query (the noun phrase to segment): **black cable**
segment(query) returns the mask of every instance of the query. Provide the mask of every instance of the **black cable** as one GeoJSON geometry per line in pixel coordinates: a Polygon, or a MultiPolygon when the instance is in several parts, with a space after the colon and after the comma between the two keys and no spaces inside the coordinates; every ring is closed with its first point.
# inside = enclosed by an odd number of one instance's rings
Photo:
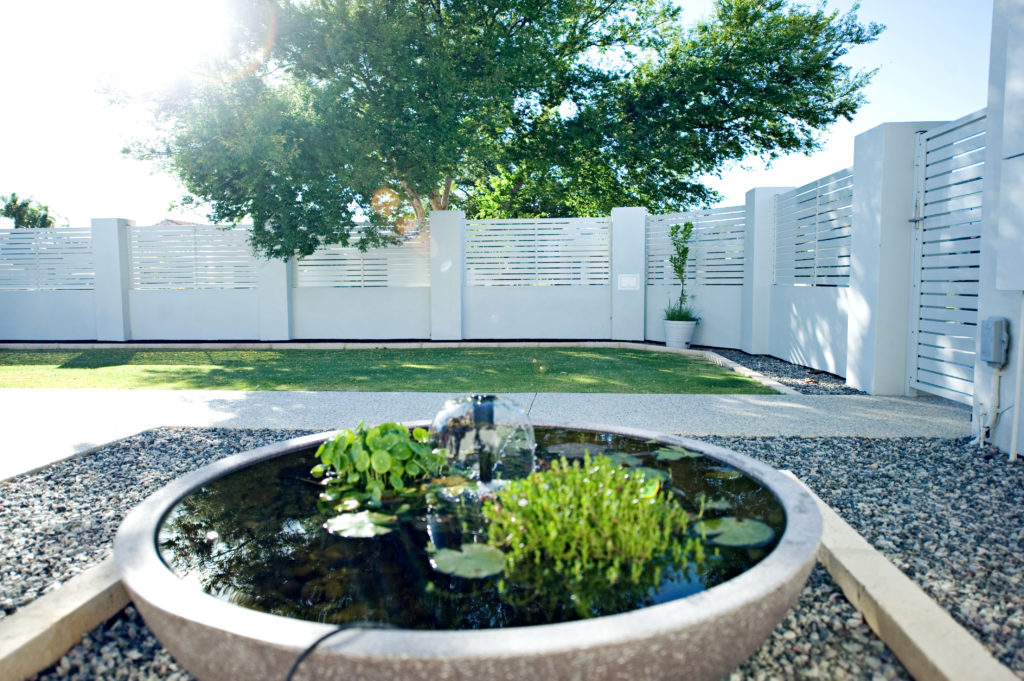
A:
{"type": "Polygon", "coordinates": [[[327,633],[317,639],[310,645],[296,658],[283,681],[292,681],[294,675],[303,661],[322,643],[328,639],[344,631],[355,628],[372,629],[394,629],[399,628],[388,623],[363,621],[345,623],[338,626],[333,630],[327,633]]]}

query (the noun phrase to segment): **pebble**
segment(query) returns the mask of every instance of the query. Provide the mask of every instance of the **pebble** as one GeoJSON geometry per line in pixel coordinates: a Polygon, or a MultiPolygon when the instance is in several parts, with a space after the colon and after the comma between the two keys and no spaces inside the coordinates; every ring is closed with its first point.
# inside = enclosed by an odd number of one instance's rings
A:
{"type": "Polygon", "coordinates": [[[843,377],[809,367],[794,364],[766,355],[752,355],[739,350],[699,346],[690,346],[694,349],[711,351],[723,357],[785,385],[802,394],[815,395],[861,395],[866,393],[846,385],[843,377]]]}

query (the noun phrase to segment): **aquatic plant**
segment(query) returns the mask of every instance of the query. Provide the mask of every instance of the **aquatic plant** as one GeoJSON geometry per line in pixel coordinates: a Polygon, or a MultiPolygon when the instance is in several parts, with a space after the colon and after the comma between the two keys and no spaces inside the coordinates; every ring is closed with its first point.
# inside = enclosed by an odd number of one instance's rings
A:
{"type": "Polygon", "coordinates": [[[577,616],[586,617],[621,608],[623,600],[641,604],[661,581],[663,570],[686,570],[689,563],[703,561],[702,539],[687,532],[692,517],[662,490],[660,477],[648,476],[643,469],[628,469],[604,456],[591,458],[587,453],[581,462],[554,461],[550,469],[507,484],[485,503],[482,513],[487,520],[489,544],[505,551],[506,566],[503,587],[509,600],[533,600],[553,597],[553,607],[575,610],[577,616]]]}
{"type": "Polygon", "coordinates": [[[429,438],[426,429],[416,428],[411,433],[406,426],[396,423],[386,423],[370,428],[361,423],[355,430],[344,430],[322,444],[315,454],[322,461],[311,469],[311,474],[322,481],[324,489],[320,496],[321,503],[336,512],[353,511],[361,505],[380,506],[383,495],[388,489],[401,493],[412,482],[440,474],[445,465],[446,457],[444,450],[434,450],[428,443],[429,438]]]}

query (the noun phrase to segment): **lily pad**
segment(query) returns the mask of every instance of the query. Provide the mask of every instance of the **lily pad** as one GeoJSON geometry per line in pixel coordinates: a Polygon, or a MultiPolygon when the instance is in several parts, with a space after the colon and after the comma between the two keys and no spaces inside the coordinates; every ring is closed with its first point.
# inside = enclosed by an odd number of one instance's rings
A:
{"type": "Polygon", "coordinates": [[[505,566],[505,554],[499,549],[486,544],[464,544],[459,551],[448,549],[441,549],[432,555],[431,560],[433,567],[443,573],[465,578],[483,578],[495,575],[503,571],[505,566]]]}
{"type": "Polygon", "coordinates": [[[635,470],[641,473],[646,480],[669,481],[670,475],[666,472],[661,470],[648,467],[640,467],[635,470]]]}
{"type": "Polygon", "coordinates": [[[718,468],[713,468],[707,471],[707,476],[711,478],[726,480],[738,479],[738,478],[742,477],[742,473],[734,469],[722,467],[718,468]]]}
{"type": "Polygon", "coordinates": [[[616,463],[628,467],[633,467],[640,466],[642,462],[641,459],[628,453],[616,452],[617,453],[606,454],[607,458],[616,463]]]}
{"type": "Polygon", "coordinates": [[[389,525],[395,520],[394,516],[368,511],[356,513],[345,513],[328,520],[324,526],[329,532],[348,538],[368,538],[389,533],[393,530],[389,525]]]}
{"type": "Polygon", "coordinates": [[[739,548],[754,548],[764,546],[771,542],[774,537],[774,530],[769,526],[761,521],[749,519],[743,519],[732,516],[718,518],[702,521],[697,525],[697,531],[702,532],[713,543],[720,546],[739,548]]]}
{"type": "Polygon", "coordinates": [[[656,458],[661,461],[674,461],[686,458],[699,458],[703,456],[702,454],[688,450],[682,447],[674,446],[663,447],[656,451],[656,458]]]}

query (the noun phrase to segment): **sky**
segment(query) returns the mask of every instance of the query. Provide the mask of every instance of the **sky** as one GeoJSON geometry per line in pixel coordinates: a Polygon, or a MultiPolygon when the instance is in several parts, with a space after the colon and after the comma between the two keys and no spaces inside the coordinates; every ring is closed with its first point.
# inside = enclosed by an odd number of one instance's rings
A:
{"type": "MultiPolygon", "coordinates": [[[[122,147],[148,130],[149,116],[141,107],[110,104],[110,86],[135,94],[164,86],[194,65],[226,35],[225,15],[217,0],[0,0],[0,132],[0,196],[14,192],[47,205],[72,226],[88,226],[90,218],[119,217],[150,225],[166,218],[202,221],[202,215],[171,207],[185,192],[176,179],[146,163],[123,156],[122,147]]],[[[887,121],[950,121],[986,106],[992,0],[861,0],[859,17],[887,25],[877,43],[853,49],[844,62],[856,69],[880,69],[865,92],[868,101],[850,122],[840,121],[822,136],[823,149],[811,156],[789,156],[776,160],[769,169],[756,158],[724,168],[720,176],[705,179],[725,197],[721,205],[742,204],[746,191],[756,186],[798,186],[853,164],[854,136],[887,121]]],[[[677,0],[691,20],[706,14],[713,0],[677,0]]],[[[846,11],[854,0],[829,0],[827,6],[846,11]]]]}

